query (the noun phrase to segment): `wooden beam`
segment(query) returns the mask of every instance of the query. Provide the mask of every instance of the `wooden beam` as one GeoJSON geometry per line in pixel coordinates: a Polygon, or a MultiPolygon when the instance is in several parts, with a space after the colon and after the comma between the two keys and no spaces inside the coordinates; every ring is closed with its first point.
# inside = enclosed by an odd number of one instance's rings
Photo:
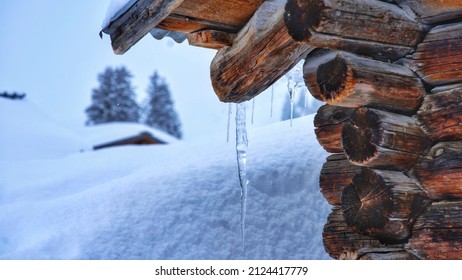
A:
{"type": "Polygon", "coordinates": [[[297,41],[316,47],[343,50],[369,56],[382,61],[395,60],[404,56],[413,50],[416,45],[421,41],[424,33],[423,28],[408,14],[395,5],[379,1],[359,0],[308,0],[304,1],[294,0],[289,0],[286,7],[285,22],[292,37],[297,41]]]}
{"type": "Polygon", "coordinates": [[[413,236],[405,246],[406,249],[414,254],[418,257],[424,259],[451,260],[458,260],[462,259],[462,201],[443,201],[434,203],[416,220],[413,230],[413,236]]]}
{"type": "Polygon", "coordinates": [[[219,50],[224,47],[232,45],[234,39],[237,35],[221,31],[213,30],[202,30],[187,34],[188,43],[193,46],[215,49],[219,50]]]}
{"type": "Polygon", "coordinates": [[[345,123],[349,121],[354,109],[348,108],[329,105],[323,105],[318,109],[317,113],[314,118],[315,133],[318,141],[321,145],[327,152],[334,153],[343,153],[344,151],[341,142],[341,134],[345,123]]]}
{"type": "Polygon", "coordinates": [[[263,3],[250,20],[237,35],[232,46],[220,49],[211,63],[211,78],[213,87],[220,100],[224,102],[241,102],[249,100],[263,91],[297,64],[312,48],[295,42],[288,33],[283,19],[285,0],[268,0],[263,3]]]}
{"type": "Polygon", "coordinates": [[[239,29],[245,25],[264,1],[265,0],[235,0],[231,1],[227,0],[226,1],[206,0],[186,0],[174,10],[174,14],[179,15],[197,20],[202,20],[219,23],[225,25],[235,26],[239,29]]]}
{"type": "Polygon", "coordinates": [[[417,50],[412,57],[411,67],[423,80],[433,86],[437,86],[458,83],[462,83],[462,22],[434,27],[427,35],[422,43],[418,45],[417,50]]]}
{"type": "Polygon", "coordinates": [[[412,171],[413,176],[415,176],[422,186],[423,189],[428,193],[429,197],[435,200],[448,199],[462,199],[462,141],[453,141],[449,142],[441,142],[432,147],[427,154],[419,159],[412,171]]]}
{"type": "Polygon", "coordinates": [[[326,200],[332,205],[339,206],[341,205],[341,199],[344,188],[351,184],[353,177],[361,172],[361,167],[351,164],[348,160],[345,154],[334,154],[327,157],[326,161],[323,165],[320,176],[320,186],[321,192],[326,200]]]}
{"type": "Polygon", "coordinates": [[[109,25],[104,31],[110,35],[113,49],[116,54],[123,54],[154,28],[176,8],[184,1],[182,0],[138,0],[137,2],[118,18],[109,24],[109,25]]]}
{"type": "Polygon", "coordinates": [[[363,168],[361,172],[353,178],[352,183],[343,190],[341,207],[347,224],[356,232],[377,238],[383,242],[388,243],[394,243],[403,241],[411,235],[411,231],[412,225],[418,215],[428,206],[430,201],[422,189],[420,189],[414,181],[399,171],[391,171],[363,168]]]}
{"type": "Polygon", "coordinates": [[[434,24],[451,20],[456,19],[460,19],[462,16],[462,1],[458,0],[397,0],[398,4],[403,7],[408,7],[416,13],[418,20],[424,23],[429,24],[434,24]]]}
{"type": "Polygon", "coordinates": [[[350,161],[355,164],[366,167],[394,170],[409,170],[424,152],[429,145],[429,141],[415,118],[397,114],[364,107],[356,110],[353,114],[350,122],[345,123],[342,133],[342,141],[343,147],[350,161]]]}
{"type": "Polygon", "coordinates": [[[420,124],[432,140],[437,141],[445,141],[457,139],[462,139],[462,84],[458,84],[454,85],[433,88],[430,94],[426,95],[422,105],[418,113],[418,119],[420,124]]]}
{"type": "Polygon", "coordinates": [[[304,78],[310,93],[317,99],[332,105],[356,108],[364,106],[406,113],[415,112],[420,106],[426,91],[422,81],[408,68],[400,65],[377,61],[344,52],[332,51],[319,54],[312,52],[307,56],[304,66],[304,78]]]}
{"type": "Polygon", "coordinates": [[[352,231],[350,227],[346,223],[344,219],[343,213],[339,207],[334,207],[331,214],[329,215],[323,231],[323,241],[325,250],[332,258],[339,259],[346,259],[350,260],[365,259],[390,260],[395,259],[417,259],[417,257],[406,251],[403,244],[386,245],[380,242],[379,240],[369,236],[360,234],[352,231]]]}

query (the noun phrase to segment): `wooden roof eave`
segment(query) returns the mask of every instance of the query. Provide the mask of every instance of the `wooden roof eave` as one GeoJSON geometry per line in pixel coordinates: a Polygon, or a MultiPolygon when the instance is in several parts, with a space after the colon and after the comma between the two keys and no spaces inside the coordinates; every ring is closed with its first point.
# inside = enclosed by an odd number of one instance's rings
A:
{"type": "Polygon", "coordinates": [[[109,34],[111,38],[111,42],[114,53],[119,54],[123,54],[134,45],[142,38],[157,26],[161,22],[176,8],[184,1],[182,0],[137,0],[135,3],[129,2],[131,6],[117,18],[110,22],[108,26],[103,29],[104,33],[109,34]]]}

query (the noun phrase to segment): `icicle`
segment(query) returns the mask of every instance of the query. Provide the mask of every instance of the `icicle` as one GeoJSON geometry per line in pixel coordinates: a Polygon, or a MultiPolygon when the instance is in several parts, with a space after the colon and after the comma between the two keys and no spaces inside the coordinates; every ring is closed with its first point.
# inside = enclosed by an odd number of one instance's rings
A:
{"type": "Polygon", "coordinates": [[[245,254],[245,225],[247,197],[248,186],[249,182],[247,179],[246,171],[247,157],[247,149],[248,143],[246,127],[246,107],[245,103],[236,104],[236,149],[238,168],[238,172],[240,184],[241,192],[241,227],[242,249],[245,254]]]}
{"type": "Polygon", "coordinates": [[[271,119],[273,116],[273,109],[274,93],[274,83],[271,87],[271,102],[270,115],[271,119]]]}
{"type": "Polygon", "coordinates": [[[308,106],[309,94],[308,96],[309,92],[308,90],[305,90],[304,101],[304,108],[307,108],[308,106]]]}
{"type": "Polygon", "coordinates": [[[293,124],[294,108],[294,103],[295,87],[289,89],[290,106],[290,126],[291,128],[293,124]]]}
{"type": "Polygon", "coordinates": [[[296,89],[304,84],[303,75],[303,60],[298,63],[298,64],[294,66],[295,67],[288,72],[287,72],[285,76],[287,79],[287,87],[289,92],[290,104],[290,126],[292,127],[294,112],[294,102],[296,89]]]}
{"type": "Polygon", "coordinates": [[[227,141],[229,144],[230,132],[230,125],[232,113],[232,103],[229,103],[228,113],[227,130],[227,141]]]}
{"type": "Polygon", "coordinates": [[[255,96],[252,100],[252,108],[251,121],[252,126],[254,123],[254,119],[255,103],[255,96]]]}

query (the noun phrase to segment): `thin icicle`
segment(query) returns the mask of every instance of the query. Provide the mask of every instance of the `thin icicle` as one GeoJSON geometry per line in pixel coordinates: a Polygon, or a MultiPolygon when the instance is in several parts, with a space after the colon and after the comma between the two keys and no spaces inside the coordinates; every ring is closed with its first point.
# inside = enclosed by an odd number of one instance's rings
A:
{"type": "Polygon", "coordinates": [[[309,91],[307,90],[305,90],[304,101],[304,108],[307,108],[308,106],[309,95],[309,91]]]}
{"type": "Polygon", "coordinates": [[[229,144],[230,134],[230,128],[232,112],[232,103],[229,103],[228,113],[227,130],[227,141],[229,144]]]}
{"type": "Polygon", "coordinates": [[[254,119],[255,103],[255,96],[252,100],[252,106],[251,121],[252,126],[254,123],[254,119]]]}
{"type": "Polygon", "coordinates": [[[291,89],[289,89],[290,106],[290,126],[291,128],[293,124],[294,108],[294,99],[295,91],[295,87],[291,89]]]}
{"type": "Polygon", "coordinates": [[[271,119],[273,116],[273,109],[274,93],[274,83],[271,87],[271,102],[270,115],[271,119]]]}
{"type": "Polygon", "coordinates": [[[247,157],[247,149],[248,143],[246,127],[246,103],[240,103],[236,105],[236,149],[238,168],[238,172],[240,184],[241,192],[241,227],[242,249],[245,255],[245,223],[247,203],[247,198],[248,186],[249,182],[247,179],[246,171],[247,157]]]}
{"type": "Polygon", "coordinates": [[[302,86],[304,84],[303,77],[303,61],[300,61],[298,64],[293,67],[290,71],[285,74],[285,76],[287,79],[287,87],[289,92],[290,104],[290,126],[292,127],[294,112],[294,105],[295,95],[297,88],[302,86]]]}

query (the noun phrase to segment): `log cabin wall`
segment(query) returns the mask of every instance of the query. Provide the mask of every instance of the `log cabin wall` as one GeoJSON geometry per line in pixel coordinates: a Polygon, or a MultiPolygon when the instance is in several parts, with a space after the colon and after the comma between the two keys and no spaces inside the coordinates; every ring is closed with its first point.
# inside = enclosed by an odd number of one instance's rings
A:
{"type": "Polygon", "coordinates": [[[320,144],[332,154],[327,158],[320,175],[321,193],[334,208],[325,226],[323,235],[325,248],[331,257],[339,259],[462,259],[462,0],[443,1],[429,0],[400,0],[396,1],[344,0],[288,0],[285,9],[285,22],[289,33],[295,41],[317,48],[306,56],[304,68],[305,82],[312,96],[327,103],[320,108],[315,119],[315,132],[320,144]]]}

